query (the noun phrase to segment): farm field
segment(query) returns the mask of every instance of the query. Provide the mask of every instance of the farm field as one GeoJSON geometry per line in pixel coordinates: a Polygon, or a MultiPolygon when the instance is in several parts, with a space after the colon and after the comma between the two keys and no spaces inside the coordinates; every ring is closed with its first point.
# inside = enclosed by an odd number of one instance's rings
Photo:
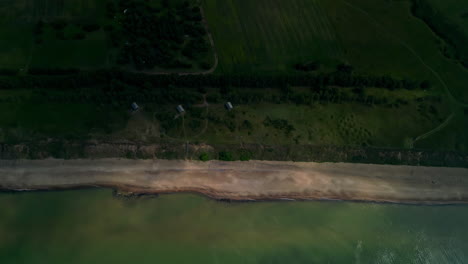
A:
{"type": "Polygon", "coordinates": [[[410,13],[410,1],[356,0],[350,1],[294,0],[290,1],[242,0],[223,1],[219,0],[204,0],[203,5],[206,10],[208,22],[217,21],[210,24],[220,59],[218,73],[230,72],[243,73],[280,71],[293,72],[293,64],[310,61],[318,61],[324,64],[323,71],[341,62],[349,63],[359,72],[371,74],[386,74],[401,78],[428,79],[440,89],[444,88],[437,76],[438,74],[454,96],[461,100],[468,101],[468,72],[456,63],[447,59],[441,54],[438,39],[425,24],[410,13]]]}
{"type": "Polygon", "coordinates": [[[293,64],[319,60],[327,66],[332,66],[343,59],[343,50],[333,27],[320,2],[304,0],[283,1],[279,0],[230,0],[226,1],[216,0],[204,0],[202,1],[220,58],[219,73],[228,72],[237,72],[241,73],[291,71],[293,64]]]}
{"type": "MultiPolygon", "coordinates": [[[[232,72],[240,73],[253,72],[259,73],[272,71],[281,72],[295,72],[293,65],[305,61],[318,61],[326,65],[321,70],[326,71],[340,62],[348,63],[354,67],[356,72],[366,74],[389,75],[399,78],[430,80],[433,92],[447,95],[447,104],[456,112],[460,112],[468,104],[468,71],[457,61],[447,58],[443,53],[443,42],[431,29],[428,25],[411,13],[412,1],[355,0],[321,1],[323,0],[307,1],[300,0],[286,1],[235,1],[203,0],[207,15],[208,21],[218,21],[210,24],[215,40],[220,59],[217,73],[232,72]]],[[[466,33],[468,20],[465,10],[468,6],[460,1],[449,1],[429,0],[428,3],[439,9],[466,33]]],[[[415,146],[443,148],[443,144],[438,144],[429,139],[445,132],[438,131],[423,141],[418,142],[415,146]]],[[[463,132],[464,126],[454,118],[449,121],[445,134],[451,135],[450,128],[463,132]]],[[[458,133],[458,140],[466,141],[468,136],[464,133],[458,133]]],[[[461,149],[450,143],[446,148],[451,149],[461,149]]],[[[370,119],[365,123],[373,123],[370,119]]]]}

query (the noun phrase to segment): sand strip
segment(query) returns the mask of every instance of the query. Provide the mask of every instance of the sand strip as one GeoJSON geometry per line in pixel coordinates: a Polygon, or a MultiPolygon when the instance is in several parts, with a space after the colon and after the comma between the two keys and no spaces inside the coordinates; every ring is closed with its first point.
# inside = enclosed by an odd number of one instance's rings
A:
{"type": "Polygon", "coordinates": [[[287,199],[325,199],[430,204],[468,203],[468,169],[462,168],[380,165],[341,163],[284,162],[266,161],[230,162],[213,161],[206,162],[171,160],[138,160],[116,159],[80,160],[49,160],[0,160],[0,188],[6,190],[41,190],[74,188],[91,186],[110,187],[126,192],[145,193],[196,192],[218,199],[244,200],[287,199]]]}

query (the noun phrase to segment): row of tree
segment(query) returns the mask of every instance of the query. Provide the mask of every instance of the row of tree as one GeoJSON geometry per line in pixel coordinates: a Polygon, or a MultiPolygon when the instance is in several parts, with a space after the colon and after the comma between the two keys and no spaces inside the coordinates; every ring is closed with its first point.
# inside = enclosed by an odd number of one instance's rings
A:
{"type": "Polygon", "coordinates": [[[319,90],[325,87],[333,86],[342,87],[372,87],[383,88],[392,90],[397,89],[426,89],[430,88],[430,83],[426,81],[419,82],[419,81],[403,79],[403,80],[396,79],[390,76],[368,76],[352,74],[346,74],[341,72],[314,74],[265,75],[182,75],[150,75],[113,70],[88,71],[77,74],[72,74],[78,69],[66,69],[62,70],[56,69],[34,69],[34,74],[48,74],[43,76],[36,76],[0,77],[0,89],[37,88],[74,89],[90,85],[102,87],[102,89],[107,89],[111,84],[113,80],[128,85],[142,89],[169,89],[173,87],[198,88],[203,87],[215,87],[225,89],[232,87],[267,88],[272,87],[301,86],[314,87],[312,88],[319,90]],[[49,76],[49,74],[70,74],[61,76],[49,76]]]}

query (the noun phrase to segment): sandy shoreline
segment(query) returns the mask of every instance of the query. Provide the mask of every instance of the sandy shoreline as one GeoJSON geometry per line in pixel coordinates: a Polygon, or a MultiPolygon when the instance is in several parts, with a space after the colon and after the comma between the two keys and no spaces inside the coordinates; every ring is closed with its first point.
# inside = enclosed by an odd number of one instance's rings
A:
{"type": "Polygon", "coordinates": [[[140,193],[153,193],[192,192],[200,193],[216,199],[243,200],[283,200],[288,199],[311,200],[344,200],[428,204],[443,204],[468,203],[468,168],[454,168],[337,163],[288,162],[265,161],[231,162],[214,161],[206,162],[171,160],[138,160],[116,159],[78,160],[48,160],[0,160],[0,189],[9,190],[40,190],[88,187],[108,187],[127,192],[140,193]]]}

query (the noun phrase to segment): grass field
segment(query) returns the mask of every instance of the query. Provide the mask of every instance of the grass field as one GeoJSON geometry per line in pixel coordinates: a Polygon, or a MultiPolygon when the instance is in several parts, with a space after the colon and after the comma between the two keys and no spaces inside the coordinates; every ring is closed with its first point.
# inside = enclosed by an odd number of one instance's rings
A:
{"type": "Polygon", "coordinates": [[[43,97],[36,93],[26,90],[19,91],[2,91],[0,94],[0,109],[3,113],[0,117],[0,138],[2,142],[18,142],[49,138],[59,138],[82,139],[87,138],[93,133],[97,133],[104,134],[113,130],[118,130],[124,127],[127,117],[126,109],[120,109],[109,106],[101,106],[94,103],[71,102],[61,101],[68,94],[65,92],[51,92],[51,96],[59,98],[56,102],[46,102],[43,97]]]}
{"type": "Polygon", "coordinates": [[[325,65],[332,66],[337,62],[347,62],[354,66],[358,72],[377,74],[389,74],[399,78],[428,79],[436,86],[442,89],[442,85],[434,73],[439,74],[455,97],[468,102],[468,72],[459,65],[445,58],[440,51],[440,41],[425,24],[410,14],[410,1],[359,0],[345,1],[305,0],[277,1],[255,0],[251,1],[237,0],[226,1],[216,0],[203,0],[204,5],[220,58],[219,73],[228,72],[263,72],[292,71],[294,63],[309,61],[322,61],[325,65]]]}
{"type": "Polygon", "coordinates": [[[464,152],[468,152],[468,139],[467,135],[468,127],[468,110],[462,111],[457,112],[451,122],[444,128],[440,131],[431,136],[421,140],[415,144],[416,147],[425,148],[431,148],[436,149],[457,151],[464,152]]]}
{"type": "Polygon", "coordinates": [[[432,17],[432,26],[437,32],[437,33],[446,43],[445,51],[448,56],[457,60],[464,64],[468,70],[468,5],[462,1],[452,0],[443,1],[439,0],[427,0],[427,8],[431,10],[434,15],[432,17]]]}
{"type": "Polygon", "coordinates": [[[460,29],[468,36],[468,7],[463,1],[455,0],[428,0],[429,3],[440,12],[448,19],[452,21],[452,23],[458,25],[460,29]]]}
{"type": "MultiPolygon", "coordinates": [[[[227,112],[222,104],[210,104],[206,115],[203,109],[203,115],[193,114],[201,110],[189,109],[183,121],[179,118],[177,126],[172,130],[166,132],[170,138],[185,141],[219,144],[239,144],[258,143],[268,145],[310,144],[315,145],[362,146],[406,148],[406,141],[437,125],[448,112],[441,103],[433,105],[437,108],[437,115],[427,115],[417,109],[426,104],[415,101],[423,95],[411,92],[400,96],[390,95],[390,98],[403,98],[411,102],[407,105],[396,108],[377,106],[367,106],[356,103],[331,104],[315,103],[311,105],[278,104],[268,103],[236,105],[235,111],[227,112]],[[289,134],[285,129],[264,125],[267,118],[274,120],[284,120],[294,128],[289,134]],[[203,118],[208,115],[206,123],[203,118]]],[[[268,94],[276,94],[278,90],[269,90],[268,94]]],[[[375,93],[381,93],[377,89],[375,93]]]]}
{"type": "MultiPolygon", "coordinates": [[[[391,102],[395,100],[404,100],[408,102],[397,107],[381,106],[367,106],[360,103],[317,103],[297,105],[285,102],[277,104],[269,102],[236,104],[233,111],[226,111],[223,105],[227,98],[216,89],[209,89],[207,96],[208,108],[203,103],[202,94],[189,92],[190,97],[199,98],[192,104],[185,104],[186,115],[176,117],[176,102],[162,103],[139,103],[142,108],[136,115],[128,112],[131,101],[123,99],[109,103],[77,101],[75,96],[66,92],[46,91],[46,95],[29,91],[5,91],[0,94],[0,109],[3,113],[0,118],[0,142],[20,142],[50,138],[60,138],[83,139],[90,138],[110,140],[128,140],[151,143],[166,141],[217,144],[227,144],[258,143],[269,145],[309,144],[318,145],[392,147],[397,148],[405,148],[408,140],[417,136],[438,125],[449,114],[449,110],[441,103],[420,100],[428,95],[422,91],[406,91],[398,94],[394,92],[370,89],[367,93],[385,95],[391,102]],[[273,121],[284,120],[286,125],[277,126],[266,123],[268,119],[273,121]],[[431,106],[435,109],[430,115],[426,113],[431,106]],[[291,126],[291,131],[287,131],[286,126],[291,126]],[[218,98],[215,102],[212,98],[218,98]]],[[[268,94],[275,96],[280,94],[280,89],[269,89],[268,94]]],[[[307,93],[308,89],[296,87],[294,91],[307,93]]],[[[77,91],[77,94],[94,94],[89,90],[77,91]]]]}
{"type": "MultiPolygon", "coordinates": [[[[319,0],[265,1],[261,0],[241,1],[204,0],[208,21],[213,32],[220,59],[218,73],[231,72],[241,73],[252,72],[258,73],[275,71],[292,72],[294,63],[306,61],[322,61],[328,66],[324,70],[328,69],[338,62],[345,62],[354,66],[357,72],[365,74],[391,75],[396,77],[430,81],[434,87],[431,93],[445,95],[448,99],[446,105],[459,112],[462,107],[468,103],[468,72],[456,61],[446,58],[442,52],[443,41],[422,21],[411,14],[411,1],[357,0],[343,0],[333,1],[319,0]]],[[[428,0],[448,17],[453,18],[452,22],[466,31],[468,22],[467,4],[457,0],[450,1],[428,0]]],[[[449,127],[464,130],[457,118],[449,121],[449,127]]],[[[388,122],[394,122],[398,128],[403,125],[398,119],[389,119],[388,122]]],[[[458,137],[466,141],[467,137],[466,133],[458,133],[458,137]]],[[[419,146],[430,148],[432,144],[419,142],[419,146]]],[[[376,123],[372,119],[363,119],[368,124],[376,123]]],[[[449,149],[456,149],[455,145],[451,144],[449,149]]],[[[441,144],[434,144],[438,148],[442,148],[441,144]]],[[[393,143],[383,145],[398,146],[393,143]]]]}
{"type": "Polygon", "coordinates": [[[202,0],[220,58],[219,72],[241,72],[250,73],[260,71],[265,72],[290,71],[295,63],[300,63],[318,59],[327,66],[332,66],[343,58],[343,51],[334,29],[326,12],[318,1],[298,0],[289,1],[273,0],[202,0]]]}

